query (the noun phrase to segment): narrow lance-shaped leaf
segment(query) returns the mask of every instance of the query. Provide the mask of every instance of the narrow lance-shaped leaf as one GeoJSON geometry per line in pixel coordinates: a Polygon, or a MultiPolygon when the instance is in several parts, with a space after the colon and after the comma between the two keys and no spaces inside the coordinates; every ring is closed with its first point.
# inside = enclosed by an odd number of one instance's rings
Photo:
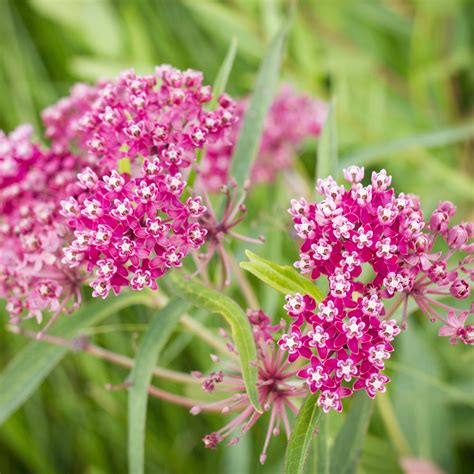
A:
{"type": "MultiPolygon", "coordinates": [[[[40,341],[36,341],[29,344],[20,352],[13,359],[0,376],[0,424],[4,421],[29,398],[36,389],[67,353],[69,349],[63,346],[53,345],[40,341]]],[[[85,304],[76,312],[69,316],[64,316],[55,323],[50,332],[55,335],[68,338],[77,336],[81,329],[94,325],[122,309],[135,304],[146,304],[150,302],[149,294],[143,292],[123,293],[117,297],[104,300],[96,300],[91,304],[85,304]]]]}
{"type": "Polygon", "coordinates": [[[129,390],[128,409],[128,448],[129,470],[130,474],[140,474],[144,472],[144,460],[146,417],[148,394],[148,389],[152,376],[152,372],[160,353],[171,334],[179,322],[179,316],[188,310],[190,303],[180,299],[176,299],[171,301],[162,309],[156,313],[142,339],[136,355],[134,368],[131,373],[131,386],[129,390]]]}
{"type": "Polygon", "coordinates": [[[234,340],[239,355],[244,382],[249,399],[256,410],[260,412],[262,411],[258,397],[258,392],[256,387],[257,381],[257,369],[256,364],[257,356],[255,344],[250,324],[242,308],[234,301],[228,297],[194,280],[187,281],[181,274],[174,273],[169,275],[169,289],[179,296],[185,299],[194,305],[203,308],[210,312],[219,314],[224,317],[231,327],[233,340],[234,340]]]}
{"type": "Polygon", "coordinates": [[[253,91],[247,111],[244,117],[237,144],[233,155],[230,175],[234,177],[239,187],[242,187],[249,176],[252,165],[257,155],[266,116],[271,104],[277,84],[285,39],[288,25],[284,24],[271,43],[262,61],[257,77],[255,87],[253,91]]]}
{"type": "Polygon", "coordinates": [[[213,84],[213,97],[208,109],[212,110],[216,107],[219,96],[225,91],[227,84],[234,62],[237,50],[238,42],[236,37],[233,37],[226,55],[213,84]]]}
{"type": "Polygon", "coordinates": [[[248,250],[245,255],[249,258],[249,262],[241,262],[240,267],[248,271],[268,285],[285,295],[298,293],[311,295],[317,301],[321,301],[323,298],[321,291],[312,283],[297,272],[296,270],[289,266],[282,266],[263,258],[248,250]]]}
{"type": "Polygon", "coordinates": [[[329,106],[326,118],[318,144],[316,174],[316,182],[318,178],[325,178],[330,175],[336,176],[338,170],[337,131],[336,133],[335,101],[333,100],[329,106]]]}
{"type": "Polygon", "coordinates": [[[356,472],[356,470],[364,441],[374,406],[374,401],[362,390],[357,392],[352,396],[353,400],[347,415],[343,426],[336,438],[331,451],[331,459],[330,474],[343,474],[356,472]]]}
{"type": "Polygon", "coordinates": [[[321,415],[321,409],[317,404],[318,394],[308,394],[299,412],[293,427],[289,442],[287,447],[285,463],[285,474],[302,474],[304,470],[311,446],[311,442],[315,433],[318,421],[321,415]]]}

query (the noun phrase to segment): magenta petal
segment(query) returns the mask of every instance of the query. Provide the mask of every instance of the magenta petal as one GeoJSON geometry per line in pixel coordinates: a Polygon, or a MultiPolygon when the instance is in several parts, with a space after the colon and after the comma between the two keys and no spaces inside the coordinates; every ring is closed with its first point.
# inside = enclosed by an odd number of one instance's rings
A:
{"type": "Polygon", "coordinates": [[[358,341],[357,338],[354,337],[349,339],[348,340],[347,344],[349,348],[353,353],[357,354],[359,351],[358,341]]]}
{"type": "Polygon", "coordinates": [[[448,336],[455,335],[457,331],[456,330],[456,329],[449,326],[444,326],[439,329],[438,334],[440,336],[448,336]]]}
{"type": "Polygon", "coordinates": [[[352,394],[353,392],[352,390],[346,387],[340,387],[337,392],[338,394],[341,398],[346,397],[352,394]]]}

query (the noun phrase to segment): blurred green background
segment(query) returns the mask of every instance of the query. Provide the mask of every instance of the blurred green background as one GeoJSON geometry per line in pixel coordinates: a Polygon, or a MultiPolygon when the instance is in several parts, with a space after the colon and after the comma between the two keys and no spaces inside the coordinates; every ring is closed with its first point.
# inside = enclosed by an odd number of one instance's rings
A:
{"type": "MultiPolygon", "coordinates": [[[[425,211],[430,212],[439,200],[452,199],[458,206],[460,218],[473,219],[474,91],[474,2],[469,0],[399,0],[373,1],[300,0],[291,26],[281,79],[292,83],[300,90],[325,99],[336,97],[339,143],[342,162],[357,161],[369,167],[387,167],[398,190],[420,194],[425,211]]],[[[31,122],[40,130],[39,111],[65,94],[76,81],[94,81],[132,67],[139,72],[149,72],[160,62],[203,70],[207,83],[212,83],[233,36],[238,39],[238,52],[227,90],[237,97],[248,93],[252,88],[259,62],[271,38],[288,12],[288,0],[0,0],[0,128],[9,131],[21,122],[31,122]]],[[[103,390],[106,383],[120,383],[128,373],[85,355],[70,355],[35,394],[0,430],[0,473],[126,473],[126,393],[103,390]]],[[[414,454],[439,464],[446,472],[471,473],[474,465],[474,409],[449,394],[452,387],[474,400],[474,357],[467,347],[450,346],[447,340],[436,337],[436,329],[426,322],[411,324],[411,330],[401,337],[395,362],[413,371],[396,371],[390,390],[398,418],[414,454]]],[[[283,441],[273,441],[265,467],[256,466],[265,430],[265,422],[233,448],[220,447],[215,453],[203,449],[200,437],[224,424],[225,416],[190,416],[187,411],[153,399],[149,407],[147,442],[147,472],[184,473],[214,473],[281,472],[283,441]]],[[[360,473],[402,472],[376,412],[363,453],[360,473]]],[[[209,366],[208,348],[194,338],[178,358],[179,347],[189,340],[177,334],[163,361],[180,370],[205,369],[209,366]]],[[[105,346],[133,355],[136,345],[136,333],[103,333],[95,339],[105,346]]],[[[0,335],[0,367],[4,366],[27,341],[2,331],[0,335]]],[[[107,325],[129,322],[144,323],[148,317],[131,309],[107,321],[107,325]]],[[[309,177],[314,169],[315,145],[309,142],[301,157],[309,177]]],[[[256,210],[269,195],[257,189],[253,201],[256,210]]],[[[275,211],[287,209],[287,194],[275,201],[275,211]]],[[[272,230],[271,218],[266,214],[266,226],[272,230]]],[[[268,244],[262,253],[272,254],[268,244]]],[[[285,264],[294,257],[285,255],[285,264]]]]}

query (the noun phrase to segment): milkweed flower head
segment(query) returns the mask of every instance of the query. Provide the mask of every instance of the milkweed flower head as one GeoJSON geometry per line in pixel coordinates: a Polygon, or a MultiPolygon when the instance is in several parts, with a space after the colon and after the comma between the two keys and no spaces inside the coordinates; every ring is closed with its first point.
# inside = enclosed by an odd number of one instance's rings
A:
{"type": "Polygon", "coordinates": [[[406,312],[407,298],[412,297],[431,321],[440,320],[445,323],[439,334],[450,336],[452,342],[461,341],[472,345],[472,327],[464,325],[468,312],[449,307],[435,300],[432,295],[451,295],[460,300],[468,298],[473,272],[467,266],[472,260],[472,246],[468,241],[473,235],[472,224],[461,224],[448,227],[455,210],[451,203],[441,203],[432,215],[428,224],[424,220],[418,197],[412,195],[398,194],[390,187],[392,178],[384,170],[372,173],[371,184],[363,186],[364,168],[352,166],[344,170],[344,176],[351,186],[347,190],[331,177],[317,180],[317,192],[324,197],[319,203],[308,203],[305,199],[293,200],[289,211],[293,219],[296,233],[303,241],[300,250],[300,258],[294,266],[314,280],[326,276],[329,286],[329,294],[318,305],[310,295],[288,295],[285,308],[293,322],[290,331],[279,340],[280,348],[287,351],[289,361],[306,360],[306,366],[298,372],[306,381],[311,392],[320,391],[319,403],[325,412],[331,409],[342,410],[341,398],[351,394],[353,390],[364,389],[370,397],[374,397],[377,391],[384,391],[389,378],[381,372],[393,349],[391,343],[401,330],[390,316],[399,305],[403,304],[402,328],[406,326],[406,312]],[[471,253],[448,270],[448,261],[456,252],[471,253]],[[449,247],[446,253],[434,252],[433,247],[438,236],[449,247]],[[385,309],[386,301],[395,298],[390,310],[385,309]],[[374,275],[368,279],[363,274],[363,270],[374,275]],[[448,319],[442,314],[449,311],[448,319]]]}
{"type": "MultiPolygon", "coordinates": [[[[323,102],[304,95],[298,95],[289,85],[285,85],[279,92],[271,106],[265,123],[258,155],[251,173],[251,179],[253,183],[272,181],[278,172],[290,167],[297,149],[307,138],[319,136],[327,113],[327,106],[323,102]]],[[[232,156],[239,134],[242,120],[234,122],[230,134],[224,139],[207,146],[204,158],[200,165],[200,174],[203,185],[211,192],[215,192],[228,183],[232,156]]],[[[236,114],[242,119],[248,107],[248,99],[243,99],[237,103],[236,114]]]]}
{"type": "Polygon", "coordinates": [[[234,104],[230,98],[220,99],[216,111],[206,111],[205,106],[212,98],[211,88],[202,84],[202,74],[194,70],[180,71],[167,65],[156,67],[155,75],[139,76],[132,71],[123,72],[117,80],[99,83],[94,90],[75,88],[70,99],[43,115],[50,136],[55,137],[62,125],[76,147],[88,157],[89,166],[84,168],[77,176],[76,191],[62,202],[62,213],[76,237],[64,251],[64,262],[72,268],[84,265],[88,272],[95,271],[95,278],[91,284],[94,290],[93,295],[105,298],[112,289],[117,294],[124,285],[136,290],[157,288],[156,280],[171,268],[182,266],[182,260],[191,250],[199,248],[205,241],[207,230],[197,222],[206,210],[200,196],[191,196],[186,190],[186,179],[197,152],[203,146],[224,138],[226,132],[235,121],[234,104]],[[90,95],[96,98],[89,103],[84,96],[90,99],[90,95]],[[59,118],[65,116],[64,124],[59,118]]]}
{"type": "Polygon", "coordinates": [[[75,180],[75,176],[80,166],[80,158],[68,153],[56,153],[41,147],[32,140],[33,129],[27,125],[22,125],[8,135],[0,131],[0,295],[7,300],[6,308],[13,323],[17,323],[24,319],[34,317],[40,323],[45,312],[51,312],[50,324],[64,309],[73,309],[79,305],[81,298],[79,288],[80,275],[61,263],[63,241],[67,233],[66,224],[59,213],[60,208],[58,200],[65,196],[75,180]]]}
{"type": "MultiPolygon", "coordinates": [[[[257,360],[250,362],[256,365],[258,372],[257,390],[260,403],[264,410],[263,414],[257,412],[250,402],[246,390],[240,366],[234,357],[230,363],[223,362],[216,356],[211,356],[215,364],[219,364],[224,368],[213,371],[205,379],[199,371],[194,373],[195,377],[203,378],[202,389],[207,392],[217,392],[221,390],[227,394],[226,398],[213,403],[194,406],[191,410],[192,414],[197,415],[203,411],[221,409],[222,413],[226,414],[238,412],[230,422],[218,431],[206,435],[203,439],[206,448],[215,448],[226,439],[229,446],[237,444],[242,436],[246,433],[264,416],[270,417],[263,448],[260,457],[260,462],[264,464],[267,457],[267,449],[272,436],[278,436],[282,425],[288,439],[290,435],[290,428],[289,413],[297,414],[298,410],[293,401],[305,396],[306,390],[295,378],[296,371],[292,368],[274,343],[274,335],[284,324],[272,325],[267,315],[262,310],[248,310],[247,315],[252,326],[255,341],[257,348],[257,360]]],[[[234,345],[228,340],[227,347],[232,358],[237,354],[234,345]]],[[[221,330],[221,336],[228,339],[226,332],[221,330]]]]}

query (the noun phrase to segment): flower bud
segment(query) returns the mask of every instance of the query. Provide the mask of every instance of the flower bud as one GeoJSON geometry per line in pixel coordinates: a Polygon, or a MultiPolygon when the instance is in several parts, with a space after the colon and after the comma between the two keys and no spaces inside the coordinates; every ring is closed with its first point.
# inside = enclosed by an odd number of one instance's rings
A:
{"type": "Polygon", "coordinates": [[[445,202],[440,202],[437,208],[437,210],[444,212],[450,217],[452,217],[456,212],[456,208],[452,202],[448,201],[443,201],[445,202]]]}
{"type": "Polygon", "coordinates": [[[457,279],[452,284],[450,288],[450,292],[452,296],[458,299],[464,299],[468,297],[470,293],[470,289],[469,284],[465,280],[457,279]]]}
{"type": "Polygon", "coordinates": [[[364,167],[361,167],[354,165],[351,166],[343,169],[343,173],[345,180],[353,184],[356,184],[362,181],[364,177],[364,167]]]}
{"type": "Polygon", "coordinates": [[[430,228],[433,232],[438,233],[445,234],[448,230],[449,220],[449,216],[447,213],[437,209],[432,214],[430,218],[430,228]]]}
{"type": "Polygon", "coordinates": [[[447,242],[449,246],[453,249],[458,249],[467,242],[468,238],[468,232],[466,227],[464,224],[460,224],[453,227],[448,231],[447,242]]]}

